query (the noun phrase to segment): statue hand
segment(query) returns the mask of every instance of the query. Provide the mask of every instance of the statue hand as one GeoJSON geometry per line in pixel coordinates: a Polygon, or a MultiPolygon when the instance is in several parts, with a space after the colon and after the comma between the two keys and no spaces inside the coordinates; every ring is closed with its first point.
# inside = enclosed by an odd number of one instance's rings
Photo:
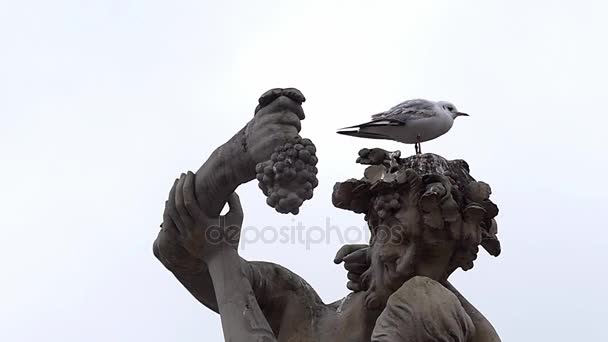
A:
{"type": "Polygon", "coordinates": [[[365,244],[349,244],[341,247],[337,253],[333,263],[339,264],[339,263],[344,262],[344,268],[348,271],[347,276],[349,280],[347,284],[347,288],[355,292],[363,291],[367,289],[367,285],[361,276],[370,266],[368,255],[369,245],[365,244]]]}
{"type": "Polygon", "coordinates": [[[201,260],[194,258],[180,245],[177,238],[179,233],[172,221],[166,221],[161,225],[161,229],[153,245],[153,252],[156,258],[168,269],[175,273],[186,274],[195,274],[201,271],[205,265],[201,260]]]}
{"type": "Polygon", "coordinates": [[[297,136],[301,128],[301,124],[300,120],[304,120],[304,113],[301,104],[305,100],[303,95],[296,89],[290,88],[284,89],[277,88],[268,91],[261,96],[259,100],[259,104],[254,117],[248,124],[246,128],[246,138],[245,142],[249,153],[255,164],[269,160],[271,155],[276,147],[282,145],[289,140],[297,136]]]}
{"type": "Polygon", "coordinates": [[[237,248],[239,240],[243,214],[237,193],[232,193],[227,200],[230,208],[226,215],[217,217],[210,217],[201,209],[195,196],[194,187],[195,174],[188,172],[175,181],[166,203],[163,226],[167,224],[176,228],[176,240],[182,248],[197,260],[207,261],[224,248],[237,248]]]}

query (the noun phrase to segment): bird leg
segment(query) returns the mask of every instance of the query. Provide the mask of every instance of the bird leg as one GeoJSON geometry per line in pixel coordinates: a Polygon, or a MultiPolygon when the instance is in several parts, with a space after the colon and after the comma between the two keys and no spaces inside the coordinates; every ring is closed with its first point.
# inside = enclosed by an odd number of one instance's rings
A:
{"type": "Polygon", "coordinates": [[[416,155],[420,155],[422,154],[421,149],[421,141],[420,143],[421,137],[419,133],[417,136],[417,142],[415,144],[416,155]]]}

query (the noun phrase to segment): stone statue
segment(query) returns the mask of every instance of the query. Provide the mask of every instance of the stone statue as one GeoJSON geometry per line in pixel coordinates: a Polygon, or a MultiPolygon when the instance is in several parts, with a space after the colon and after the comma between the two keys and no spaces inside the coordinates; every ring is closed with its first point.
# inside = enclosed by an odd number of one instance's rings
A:
{"type": "Polygon", "coordinates": [[[351,341],[456,341],[493,342],[501,340],[487,319],[448,282],[449,275],[457,268],[471,269],[480,245],[495,257],[500,253],[495,217],[499,209],[489,200],[490,186],[473,179],[464,160],[448,161],[438,155],[424,154],[401,159],[399,152],[390,152],[379,149],[361,150],[357,162],[369,165],[362,179],[351,179],[335,185],[332,200],[336,207],[364,214],[372,234],[370,245],[346,245],[339,250],[334,261],[345,265],[351,293],[336,303],[325,304],[307,282],[284,267],[271,263],[245,260],[238,255],[237,248],[243,215],[238,197],[234,191],[239,185],[257,178],[270,204],[278,211],[295,213],[304,200],[309,199],[316,184],[316,150],[313,143],[298,136],[304,114],[302,107],[305,98],[297,89],[273,89],[262,95],[252,120],[226,143],[217,148],[196,174],[188,171],[175,181],[166,204],[160,232],[154,243],[154,254],[198,301],[220,315],[226,341],[288,341],[292,342],[351,341]],[[230,210],[224,216],[219,213],[227,202],[230,210]]]}

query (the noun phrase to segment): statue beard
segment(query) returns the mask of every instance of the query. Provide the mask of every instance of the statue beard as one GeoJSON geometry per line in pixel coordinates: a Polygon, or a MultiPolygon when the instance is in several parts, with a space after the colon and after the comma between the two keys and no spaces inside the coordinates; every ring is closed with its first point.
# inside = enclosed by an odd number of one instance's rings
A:
{"type": "Polygon", "coordinates": [[[362,275],[361,280],[362,284],[367,288],[365,296],[365,306],[370,310],[383,310],[390,296],[395,292],[408,280],[416,276],[416,271],[414,265],[414,254],[412,250],[410,253],[406,253],[402,258],[408,258],[400,262],[395,261],[385,262],[378,260],[371,265],[362,275]]]}

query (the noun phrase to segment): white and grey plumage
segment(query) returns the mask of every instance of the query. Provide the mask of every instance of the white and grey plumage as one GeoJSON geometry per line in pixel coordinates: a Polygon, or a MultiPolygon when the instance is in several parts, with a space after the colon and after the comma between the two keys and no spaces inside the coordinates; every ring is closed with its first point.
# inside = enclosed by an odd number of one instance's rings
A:
{"type": "Polygon", "coordinates": [[[372,115],[372,120],[362,124],[340,129],[337,133],[352,136],[366,138],[392,140],[409,144],[416,144],[416,154],[421,153],[420,148],[420,143],[434,139],[448,132],[451,128],[456,117],[461,116],[468,116],[468,114],[457,111],[456,107],[452,103],[444,101],[437,102],[421,99],[415,99],[403,102],[382,113],[372,115]]]}

